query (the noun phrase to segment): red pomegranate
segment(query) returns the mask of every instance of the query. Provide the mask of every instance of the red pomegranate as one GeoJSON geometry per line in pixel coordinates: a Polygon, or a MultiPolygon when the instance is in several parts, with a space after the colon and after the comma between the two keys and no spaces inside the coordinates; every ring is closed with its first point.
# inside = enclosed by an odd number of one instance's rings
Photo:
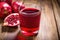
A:
{"type": "Polygon", "coordinates": [[[12,0],[7,0],[4,2],[7,2],[10,6],[12,4],[12,0]]]}
{"type": "Polygon", "coordinates": [[[10,6],[12,4],[12,0],[0,0],[0,2],[5,2],[9,4],[10,6]]]}
{"type": "Polygon", "coordinates": [[[15,1],[17,2],[13,2],[12,5],[13,11],[18,13],[19,11],[20,10],[26,7],[24,5],[22,2],[15,1]]]}
{"type": "Polygon", "coordinates": [[[4,2],[0,2],[0,19],[1,17],[4,18],[11,13],[12,13],[12,9],[10,5],[4,2]]]}
{"type": "Polygon", "coordinates": [[[20,25],[19,20],[19,14],[17,13],[13,13],[9,15],[4,19],[4,21],[5,25],[13,27],[18,25],[19,23],[20,25]]]}

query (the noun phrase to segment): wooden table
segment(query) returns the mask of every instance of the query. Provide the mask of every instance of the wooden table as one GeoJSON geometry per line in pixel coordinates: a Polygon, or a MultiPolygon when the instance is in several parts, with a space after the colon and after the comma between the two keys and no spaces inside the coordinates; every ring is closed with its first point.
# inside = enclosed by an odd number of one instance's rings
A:
{"type": "MultiPolygon", "coordinates": [[[[38,5],[41,6],[42,10],[41,8],[41,17],[40,28],[39,33],[36,37],[32,36],[34,37],[28,37],[30,38],[26,37],[27,40],[60,40],[60,28],[59,30],[60,26],[60,15],[59,17],[60,13],[59,15],[60,9],[60,8],[57,3],[56,0],[39,0],[41,1],[38,0],[38,1],[36,0],[34,1],[35,4],[36,2],[37,1],[38,5]]],[[[19,27],[18,30],[16,30],[16,31],[12,33],[8,33],[7,30],[16,29],[16,28],[2,28],[2,27],[2,23],[0,23],[1,24],[0,27],[0,40],[7,40],[12,37],[16,36],[16,34],[17,34],[23,37],[24,36],[20,34],[22,33],[18,34],[19,30],[19,27]],[[2,32],[1,31],[3,29],[3,31],[6,30],[5,32],[2,32]]],[[[26,1],[24,1],[24,3],[26,6],[28,2],[26,1]]],[[[10,40],[12,40],[11,38],[10,40]]],[[[29,4],[29,6],[30,6],[30,5],[29,4]]],[[[27,5],[27,7],[28,7],[28,6],[27,5]]],[[[38,8],[38,7],[37,6],[37,8],[38,8]]],[[[32,2],[32,3],[33,3],[33,2],[32,2]]]]}

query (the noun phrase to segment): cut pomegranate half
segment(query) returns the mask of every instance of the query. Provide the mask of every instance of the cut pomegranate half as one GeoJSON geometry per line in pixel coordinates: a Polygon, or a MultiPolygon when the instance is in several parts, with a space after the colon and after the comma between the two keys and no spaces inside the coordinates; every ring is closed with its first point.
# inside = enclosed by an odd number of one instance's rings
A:
{"type": "Polygon", "coordinates": [[[20,24],[19,21],[19,14],[17,13],[13,13],[9,15],[4,19],[4,24],[8,26],[11,26],[12,27],[17,25],[20,24]]]}

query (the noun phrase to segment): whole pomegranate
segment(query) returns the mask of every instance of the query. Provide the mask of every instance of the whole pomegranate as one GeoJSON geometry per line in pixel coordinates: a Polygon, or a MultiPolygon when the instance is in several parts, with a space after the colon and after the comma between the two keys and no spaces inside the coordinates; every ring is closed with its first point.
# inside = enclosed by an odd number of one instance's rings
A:
{"type": "Polygon", "coordinates": [[[12,4],[12,0],[7,0],[4,2],[7,2],[10,6],[12,4]]]}
{"type": "Polygon", "coordinates": [[[12,4],[12,0],[0,0],[0,2],[5,2],[9,4],[10,6],[12,4]]]}
{"type": "Polygon", "coordinates": [[[18,11],[22,9],[25,8],[24,4],[21,2],[15,1],[17,2],[13,2],[12,4],[12,8],[14,12],[20,12],[18,11]]]}
{"type": "Polygon", "coordinates": [[[1,17],[4,18],[11,13],[12,13],[12,9],[10,5],[5,2],[0,2],[0,19],[1,17]]]}

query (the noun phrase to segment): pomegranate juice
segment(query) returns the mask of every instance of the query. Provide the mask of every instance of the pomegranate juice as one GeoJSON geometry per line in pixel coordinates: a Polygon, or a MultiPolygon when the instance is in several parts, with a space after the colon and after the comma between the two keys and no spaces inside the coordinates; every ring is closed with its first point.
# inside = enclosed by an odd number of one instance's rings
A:
{"type": "Polygon", "coordinates": [[[21,9],[20,16],[20,25],[21,31],[24,35],[29,36],[31,36],[37,34],[39,29],[40,17],[41,13],[38,9],[32,8],[26,8],[22,10],[21,9]]]}

